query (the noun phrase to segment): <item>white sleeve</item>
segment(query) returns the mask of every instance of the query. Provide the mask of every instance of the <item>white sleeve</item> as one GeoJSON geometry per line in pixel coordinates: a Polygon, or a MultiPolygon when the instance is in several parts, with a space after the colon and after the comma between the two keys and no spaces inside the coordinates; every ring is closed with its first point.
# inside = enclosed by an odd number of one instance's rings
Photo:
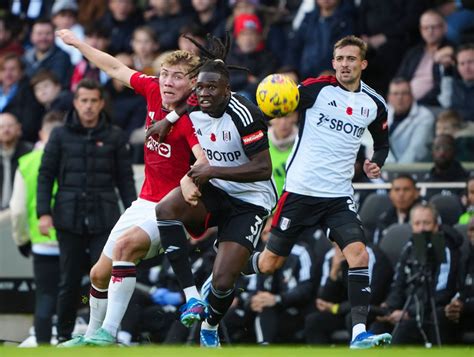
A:
{"type": "Polygon", "coordinates": [[[17,246],[20,246],[26,243],[30,240],[29,234],[26,195],[26,187],[24,179],[19,170],[16,170],[15,175],[12,194],[10,202],[10,207],[12,227],[12,237],[17,246]]]}

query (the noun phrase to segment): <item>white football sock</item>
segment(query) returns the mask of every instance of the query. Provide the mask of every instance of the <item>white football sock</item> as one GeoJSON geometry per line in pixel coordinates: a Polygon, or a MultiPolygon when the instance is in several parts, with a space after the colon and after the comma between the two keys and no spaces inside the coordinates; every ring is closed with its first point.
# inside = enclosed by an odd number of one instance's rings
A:
{"type": "MultiPolygon", "coordinates": [[[[90,337],[97,329],[101,327],[106,313],[108,300],[107,297],[101,298],[91,295],[95,293],[93,291],[89,297],[90,314],[89,323],[84,337],[90,337]]],[[[91,290],[97,291],[96,295],[106,296],[108,289],[99,289],[92,284],[91,290]]]]}
{"type": "Polygon", "coordinates": [[[106,315],[102,327],[115,337],[119,327],[127,308],[136,285],[136,267],[134,263],[122,261],[114,261],[113,263],[112,276],[109,284],[108,295],[108,303],[106,315]]]}

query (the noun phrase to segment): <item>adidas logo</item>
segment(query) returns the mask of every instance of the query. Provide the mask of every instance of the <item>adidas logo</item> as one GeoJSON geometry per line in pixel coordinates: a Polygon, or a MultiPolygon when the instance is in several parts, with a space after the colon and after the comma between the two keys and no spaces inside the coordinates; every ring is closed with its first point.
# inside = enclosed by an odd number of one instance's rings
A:
{"type": "Polygon", "coordinates": [[[330,102],[327,104],[331,106],[337,107],[336,101],[334,100],[330,102]]]}

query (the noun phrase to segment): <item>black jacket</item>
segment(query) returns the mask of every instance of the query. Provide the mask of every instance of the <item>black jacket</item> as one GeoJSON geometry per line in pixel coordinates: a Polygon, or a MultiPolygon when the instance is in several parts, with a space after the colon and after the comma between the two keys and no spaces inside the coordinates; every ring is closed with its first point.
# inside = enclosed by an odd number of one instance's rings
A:
{"type": "Polygon", "coordinates": [[[118,188],[125,208],[129,206],[136,197],[136,193],[129,149],[124,133],[118,128],[109,124],[104,114],[101,115],[98,125],[94,128],[84,128],[80,123],[75,111],[71,111],[67,116],[65,126],[54,129],[46,146],[40,168],[38,180],[37,211],[38,217],[52,213],[55,228],[78,234],[90,233],[94,234],[107,232],[113,227],[120,215],[118,200],[115,188],[118,188]],[[58,190],[51,210],[51,195],[53,184],[56,179],[58,183],[58,190]]]}
{"type": "MultiPolygon", "coordinates": [[[[426,285],[421,280],[412,278],[424,269],[417,262],[413,246],[413,242],[411,239],[404,248],[396,268],[396,273],[386,302],[390,310],[402,309],[413,288],[418,299],[423,305],[425,309],[425,315],[430,309],[430,305],[427,294],[428,292],[426,285]],[[411,287],[409,281],[413,280],[415,284],[411,287]]],[[[446,262],[441,264],[429,265],[429,269],[424,271],[431,272],[433,295],[436,307],[442,307],[449,303],[456,292],[458,271],[460,258],[459,248],[462,242],[462,237],[452,228],[448,226],[441,226],[440,231],[444,234],[446,246],[446,262]]],[[[412,299],[411,303],[408,307],[408,312],[410,317],[416,316],[416,299],[412,299]]]]}

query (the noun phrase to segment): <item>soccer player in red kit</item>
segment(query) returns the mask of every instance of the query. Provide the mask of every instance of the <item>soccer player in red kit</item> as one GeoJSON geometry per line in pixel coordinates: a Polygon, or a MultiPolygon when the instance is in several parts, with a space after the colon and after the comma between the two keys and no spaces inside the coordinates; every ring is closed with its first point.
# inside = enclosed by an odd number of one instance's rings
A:
{"type": "MultiPolygon", "coordinates": [[[[65,348],[86,345],[104,346],[114,344],[119,326],[135,288],[136,278],[136,263],[142,259],[150,258],[164,251],[171,260],[174,254],[187,254],[186,247],[176,247],[172,242],[161,242],[154,212],[155,205],[170,191],[179,185],[181,179],[188,172],[193,155],[199,160],[204,158],[189,117],[185,114],[177,124],[180,128],[171,132],[161,144],[153,137],[149,137],[145,143],[144,151],[145,163],[145,179],[138,199],[123,213],[110,234],[101,256],[90,272],[91,283],[90,298],[90,320],[86,334],[62,343],[65,348]],[[167,249],[171,244],[173,249],[167,249]]],[[[66,44],[76,47],[88,60],[113,78],[119,80],[146,98],[148,114],[146,120],[146,127],[162,119],[180,103],[185,100],[191,92],[194,80],[186,74],[200,61],[197,57],[186,51],[175,51],[165,56],[161,65],[159,77],[148,76],[129,68],[108,54],[93,48],[77,38],[68,30],[61,30],[56,33],[66,44]]],[[[185,298],[204,312],[206,305],[200,303],[200,296],[195,286],[184,289],[185,298]]],[[[192,274],[190,266],[182,266],[183,274],[192,274]]]]}

